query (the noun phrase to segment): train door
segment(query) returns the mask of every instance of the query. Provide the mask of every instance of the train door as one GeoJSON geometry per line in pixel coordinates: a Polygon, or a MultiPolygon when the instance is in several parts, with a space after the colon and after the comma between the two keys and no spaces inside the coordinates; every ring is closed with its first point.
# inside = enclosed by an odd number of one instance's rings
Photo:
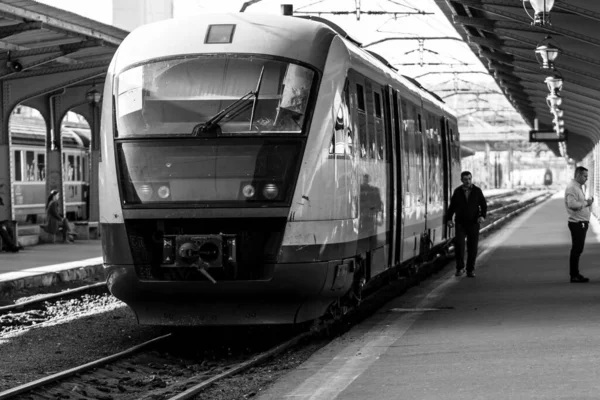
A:
{"type": "Polygon", "coordinates": [[[388,85],[388,91],[385,104],[386,120],[389,122],[386,124],[388,135],[388,159],[391,163],[390,174],[390,208],[391,212],[389,220],[389,226],[391,234],[391,239],[389,254],[390,265],[399,265],[401,261],[402,227],[402,183],[401,152],[401,141],[402,137],[400,127],[400,121],[398,91],[388,85]]]}
{"type": "Polygon", "coordinates": [[[425,234],[427,227],[427,212],[428,194],[426,178],[427,165],[427,153],[426,148],[427,144],[425,131],[426,127],[424,121],[423,108],[419,107],[417,110],[417,127],[418,131],[416,133],[417,137],[415,139],[416,149],[418,183],[417,200],[418,215],[420,215],[421,228],[419,232],[419,245],[417,255],[423,255],[423,237],[425,234]]]}
{"type": "MultiPolygon", "coordinates": [[[[446,210],[448,209],[450,197],[451,168],[450,157],[450,149],[448,133],[449,133],[448,121],[445,117],[441,117],[439,120],[442,146],[442,163],[443,197],[444,221],[446,210]]],[[[446,239],[449,237],[448,232],[447,225],[444,224],[442,239],[446,239]]]]}

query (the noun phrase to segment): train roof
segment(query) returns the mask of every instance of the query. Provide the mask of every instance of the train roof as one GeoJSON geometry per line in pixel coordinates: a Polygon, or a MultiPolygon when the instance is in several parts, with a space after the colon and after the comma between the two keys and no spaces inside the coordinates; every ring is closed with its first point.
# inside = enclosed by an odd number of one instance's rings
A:
{"type": "Polygon", "coordinates": [[[132,31],[122,43],[115,57],[114,70],[118,73],[132,65],[149,60],[195,54],[208,53],[215,54],[224,53],[248,53],[280,56],[308,63],[323,71],[326,56],[331,42],[335,36],[341,36],[346,42],[348,47],[362,54],[362,58],[378,66],[384,72],[398,80],[423,98],[442,108],[448,113],[453,113],[439,96],[425,88],[414,79],[403,75],[379,54],[361,47],[361,43],[336,24],[323,18],[313,16],[301,17],[266,14],[226,13],[222,14],[204,14],[166,20],[144,25],[132,31]],[[209,28],[216,25],[233,25],[231,42],[215,44],[205,44],[209,28]]]}
{"type": "Polygon", "coordinates": [[[228,13],[226,14],[205,14],[166,20],[144,25],[131,32],[124,40],[115,56],[114,72],[118,73],[132,65],[149,60],[195,54],[208,54],[245,53],[275,55],[307,63],[321,70],[324,68],[325,56],[334,37],[339,34],[329,26],[317,21],[289,16],[262,14],[228,13]],[[205,43],[211,26],[222,26],[233,25],[231,41],[220,43],[205,43]]]}
{"type": "MultiPolygon", "coordinates": [[[[38,146],[46,140],[46,126],[41,124],[36,124],[16,122],[11,122],[9,125],[9,131],[12,138],[13,144],[30,145],[34,145],[38,146]]],[[[85,128],[63,125],[61,128],[62,139],[65,144],[70,147],[89,147],[91,139],[90,130],[85,128]]]]}

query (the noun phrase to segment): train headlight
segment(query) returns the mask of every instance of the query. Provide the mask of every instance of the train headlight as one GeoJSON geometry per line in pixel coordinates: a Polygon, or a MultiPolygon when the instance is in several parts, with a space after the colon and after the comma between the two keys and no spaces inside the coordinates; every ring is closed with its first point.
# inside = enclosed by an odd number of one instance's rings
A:
{"type": "Polygon", "coordinates": [[[248,184],[244,186],[242,190],[242,193],[245,198],[253,198],[256,193],[255,187],[250,184],[248,184]]]}
{"type": "Polygon", "coordinates": [[[169,197],[170,195],[170,190],[168,186],[162,186],[158,189],[157,193],[158,195],[161,199],[165,199],[169,197]]]}
{"type": "Polygon", "coordinates": [[[137,193],[141,201],[148,201],[152,198],[153,192],[152,186],[147,184],[141,184],[137,189],[137,193]]]}
{"type": "Polygon", "coordinates": [[[279,188],[275,184],[271,183],[265,185],[262,192],[264,197],[270,200],[274,199],[278,196],[279,192],[279,188]]]}

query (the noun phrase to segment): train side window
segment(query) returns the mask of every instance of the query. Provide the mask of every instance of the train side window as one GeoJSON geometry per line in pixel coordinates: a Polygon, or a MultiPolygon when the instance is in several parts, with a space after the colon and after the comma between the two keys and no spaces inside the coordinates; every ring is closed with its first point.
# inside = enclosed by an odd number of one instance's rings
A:
{"type": "Polygon", "coordinates": [[[69,155],[71,156],[68,156],[68,165],[67,167],[68,177],[70,181],[74,181],[75,175],[74,176],[75,166],[74,156],[73,155],[69,155]]]}
{"type": "Polygon", "coordinates": [[[82,157],[78,156],[76,158],[76,170],[75,168],[76,173],[76,177],[75,177],[77,181],[81,181],[81,158],[82,157]]]}
{"type": "Polygon", "coordinates": [[[331,155],[350,155],[354,152],[352,150],[353,146],[352,131],[349,115],[350,117],[349,108],[348,110],[349,91],[348,82],[346,82],[340,105],[337,111],[334,110],[336,116],[333,125],[332,141],[331,141],[329,153],[331,155]]]}
{"type": "Polygon", "coordinates": [[[41,153],[37,153],[37,177],[39,181],[45,181],[45,174],[46,176],[45,169],[45,154],[41,153]]]}
{"type": "Polygon", "coordinates": [[[345,121],[346,125],[345,128],[347,135],[346,141],[347,145],[347,151],[349,155],[354,155],[354,137],[352,115],[350,111],[351,104],[350,99],[350,84],[348,80],[346,80],[344,88],[343,103],[344,101],[345,121]]]}
{"type": "Polygon", "coordinates": [[[21,160],[22,156],[21,155],[22,151],[15,151],[14,154],[14,180],[17,181],[23,181],[22,174],[22,165],[21,160]]]}
{"type": "Polygon", "coordinates": [[[359,84],[356,85],[357,93],[357,97],[358,131],[358,149],[360,158],[366,158],[368,145],[367,138],[367,124],[365,108],[365,103],[363,86],[359,84]]]}
{"type": "Polygon", "coordinates": [[[35,181],[35,171],[36,173],[35,159],[34,152],[32,151],[26,151],[25,154],[26,167],[25,172],[26,173],[25,180],[28,181],[35,181]]]}
{"type": "Polygon", "coordinates": [[[82,181],[86,182],[88,178],[88,158],[84,155],[82,158],[82,181]]]}
{"type": "Polygon", "coordinates": [[[373,92],[374,100],[374,107],[375,117],[381,118],[382,117],[381,104],[381,98],[378,92],[373,92]]]}
{"type": "Polygon", "coordinates": [[[418,115],[417,113],[418,127],[418,131],[422,133],[423,131],[422,124],[422,120],[420,112],[418,115]]]}
{"type": "Polygon", "coordinates": [[[356,85],[357,93],[357,98],[358,110],[364,112],[365,110],[364,90],[363,86],[359,84],[356,85]]]}
{"type": "Polygon", "coordinates": [[[72,155],[68,155],[65,160],[64,153],[63,156],[63,180],[66,181],[74,181],[75,173],[75,165],[74,156],[72,155]]]}
{"type": "Polygon", "coordinates": [[[373,160],[377,159],[376,151],[377,147],[376,141],[375,114],[375,103],[373,93],[374,91],[373,84],[370,80],[366,80],[365,83],[366,93],[368,94],[365,99],[366,101],[366,113],[367,119],[366,123],[367,149],[367,158],[373,160]]]}
{"type": "MultiPolygon", "coordinates": [[[[405,165],[404,172],[407,178],[406,177],[407,183],[410,179],[410,171],[411,173],[410,164],[410,152],[408,151],[408,147],[410,142],[409,137],[411,130],[414,130],[414,121],[411,121],[411,117],[409,114],[409,109],[405,100],[403,98],[401,101],[402,125],[402,129],[404,138],[403,143],[403,157],[405,161],[405,165]]],[[[408,187],[406,190],[408,191],[408,187]]]]}
{"type": "Polygon", "coordinates": [[[385,160],[385,142],[384,125],[382,117],[383,116],[382,107],[381,96],[378,92],[374,92],[375,120],[375,138],[374,143],[376,147],[375,155],[378,160],[385,160]]]}

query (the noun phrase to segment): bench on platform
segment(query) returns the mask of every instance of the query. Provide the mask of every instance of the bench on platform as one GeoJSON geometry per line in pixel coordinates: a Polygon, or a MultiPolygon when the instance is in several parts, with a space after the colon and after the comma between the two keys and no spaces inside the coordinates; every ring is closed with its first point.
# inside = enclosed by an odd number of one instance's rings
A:
{"type": "Polygon", "coordinates": [[[78,221],[73,223],[75,228],[74,230],[77,234],[77,238],[85,240],[93,239],[97,239],[100,237],[99,226],[98,222],[84,221],[78,221]]]}

